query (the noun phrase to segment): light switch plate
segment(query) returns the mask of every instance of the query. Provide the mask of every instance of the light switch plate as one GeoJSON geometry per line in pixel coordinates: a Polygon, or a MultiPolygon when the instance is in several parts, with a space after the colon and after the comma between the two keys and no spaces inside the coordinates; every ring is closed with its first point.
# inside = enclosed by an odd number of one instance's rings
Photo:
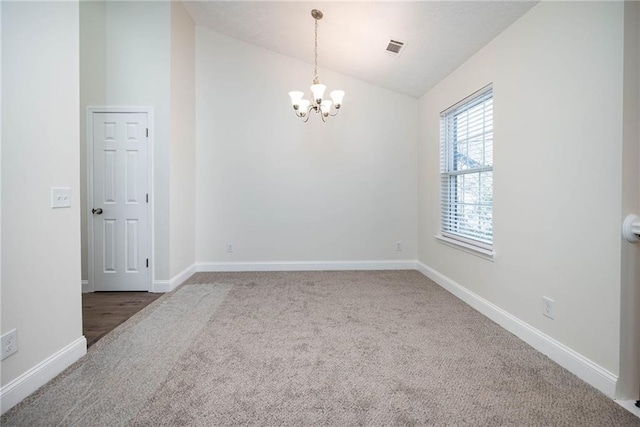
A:
{"type": "Polygon", "coordinates": [[[63,208],[71,206],[71,189],[67,187],[52,187],[51,192],[51,208],[63,208]]]}

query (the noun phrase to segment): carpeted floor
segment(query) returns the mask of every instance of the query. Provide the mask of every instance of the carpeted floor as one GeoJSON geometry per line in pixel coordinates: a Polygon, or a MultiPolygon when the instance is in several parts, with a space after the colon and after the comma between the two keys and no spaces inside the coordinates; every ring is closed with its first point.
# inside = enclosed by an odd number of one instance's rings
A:
{"type": "Polygon", "coordinates": [[[333,425],[501,425],[640,426],[640,420],[615,403],[415,271],[370,272],[199,273],[173,293],[160,298],[92,347],[84,358],[1,418],[2,425],[333,425]]]}

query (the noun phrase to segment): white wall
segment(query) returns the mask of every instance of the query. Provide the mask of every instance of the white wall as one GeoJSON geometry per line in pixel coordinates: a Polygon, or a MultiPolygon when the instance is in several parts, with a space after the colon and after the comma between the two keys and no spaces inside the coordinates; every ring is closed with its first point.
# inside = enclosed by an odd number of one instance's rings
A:
{"type": "Polygon", "coordinates": [[[87,222],[88,210],[86,206],[87,194],[87,140],[86,135],[87,129],[86,106],[106,105],[106,18],[106,2],[100,1],[82,1],[79,6],[80,14],[80,38],[79,42],[80,60],[80,109],[79,113],[80,127],[80,178],[82,201],[80,212],[82,224],[81,230],[82,280],[88,280],[88,243],[87,222]]]}
{"type": "Polygon", "coordinates": [[[82,335],[80,272],[81,267],[80,242],[79,97],[78,2],[2,2],[2,277],[1,333],[17,328],[19,351],[1,362],[4,411],[6,403],[5,386],[27,371],[74,342],[80,345],[82,352],[87,350],[82,335]],[[51,186],[71,187],[72,208],[50,209],[51,186]]]}
{"type": "Polygon", "coordinates": [[[541,2],[420,99],[419,260],[482,297],[589,359],[615,375],[619,374],[620,338],[621,193],[623,76],[623,2],[541,2]],[[495,263],[439,243],[434,237],[439,231],[439,112],[490,82],[494,83],[495,134],[494,153],[494,213],[495,263]],[[541,315],[542,295],[555,299],[556,319],[551,320],[541,315]]]}
{"type": "MultiPolygon", "coordinates": [[[[154,205],[154,265],[155,279],[167,280],[170,276],[169,232],[170,108],[171,38],[171,3],[167,1],[125,1],[121,2],[81,2],[82,77],[81,84],[82,101],[81,110],[84,122],[86,113],[86,106],[152,106],[154,110],[155,127],[153,131],[154,147],[154,179],[152,196],[154,205]]],[[[86,131],[81,134],[83,171],[86,163],[86,131]]],[[[83,248],[87,247],[86,224],[82,223],[83,248]]],[[[87,266],[85,249],[83,253],[83,265],[87,266]]],[[[82,276],[87,279],[86,268],[82,276]]],[[[87,190],[83,188],[83,200],[87,190]]]]}
{"type": "Polygon", "coordinates": [[[195,25],[181,2],[172,2],[171,11],[171,75],[170,104],[171,118],[170,141],[170,278],[174,277],[195,263],[195,191],[196,186],[195,173],[195,25]]]}
{"type": "Polygon", "coordinates": [[[196,223],[197,261],[202,262],[306,261],[338,261],[416,259],[417,127],[417,100],[373,86],[340,74],[320,70],[320,79],[330,90],[341,88],[346,91],[343,110],[326,124],[316,115],[305,124],[295,117],[287,93],[291,90],[309,90],[313,66],[198,27],[196,31],[196,143],[197,203],[196,223]],[[395,241],[403,241],[404,252],[395,252],[395,241]],[[226,242],[234,244],[234,253],[226,253],[226,242]]]}
{"type": "MultiPolygon", "coordinates": [[[[640,2],[625,2],[624,45],[624,99],[623,132],[622,177],[622,221],[629,214],[640,215],[640,2]]],[[[640,244],[632,244],[622,240],[621,245],[622,262],[621,267],[621,343],[620,380],[618,391],[620,397],[633,400],[640,399],[640,244]]]]}

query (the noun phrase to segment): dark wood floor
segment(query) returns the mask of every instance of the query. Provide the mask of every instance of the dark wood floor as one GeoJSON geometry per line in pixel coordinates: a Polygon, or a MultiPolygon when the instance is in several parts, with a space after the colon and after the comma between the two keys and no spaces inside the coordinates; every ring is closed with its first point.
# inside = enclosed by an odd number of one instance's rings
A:
{"type": "Polygon", "coordinates": [[[140,292],[93,292],[93,293],[82,293],[83,323],[83,333],[87,341],[88,348],[109,332],[125,321],[146,306],[162,295],[158,293],[140,292]]]}

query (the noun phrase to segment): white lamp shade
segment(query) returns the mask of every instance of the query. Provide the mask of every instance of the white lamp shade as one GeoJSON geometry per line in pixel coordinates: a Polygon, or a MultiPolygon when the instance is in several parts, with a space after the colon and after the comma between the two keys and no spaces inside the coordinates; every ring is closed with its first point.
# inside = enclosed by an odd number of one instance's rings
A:
{"type": "Polygon", "coordinates": [[[342,104],[343,99],[345,92],[342,90],[335,90],[329,93],[332,99],[334,104],[338,105],[342,104]]]}
{"type": "Polygon", "coordinates": [[[304,95],[304,93],[300,91],[292,91],[288,93],[291,99],[292,105],[299,105],[301,100],[304,95]]]}
{"type": "Polygon", "coordinates": [[[302,112],[306,113],[308,108],[310,104],[310,101],[305,99],[303,99],[299,101],[299,111],[302,112]]]}
{"type": "Polygon", "coordinates": [[[313,94],[314,100],[322,99],[323,96],[326,89],[326,86],[322,84],[315,84],[310,87],[310,88],[313,94]]]}
{"type": "Polygon", "coordinates": [[[323,100],[320,106],[322,113],[327,114],[328,114],[332,105],[332,101],[328,100],[323,100]]]}

